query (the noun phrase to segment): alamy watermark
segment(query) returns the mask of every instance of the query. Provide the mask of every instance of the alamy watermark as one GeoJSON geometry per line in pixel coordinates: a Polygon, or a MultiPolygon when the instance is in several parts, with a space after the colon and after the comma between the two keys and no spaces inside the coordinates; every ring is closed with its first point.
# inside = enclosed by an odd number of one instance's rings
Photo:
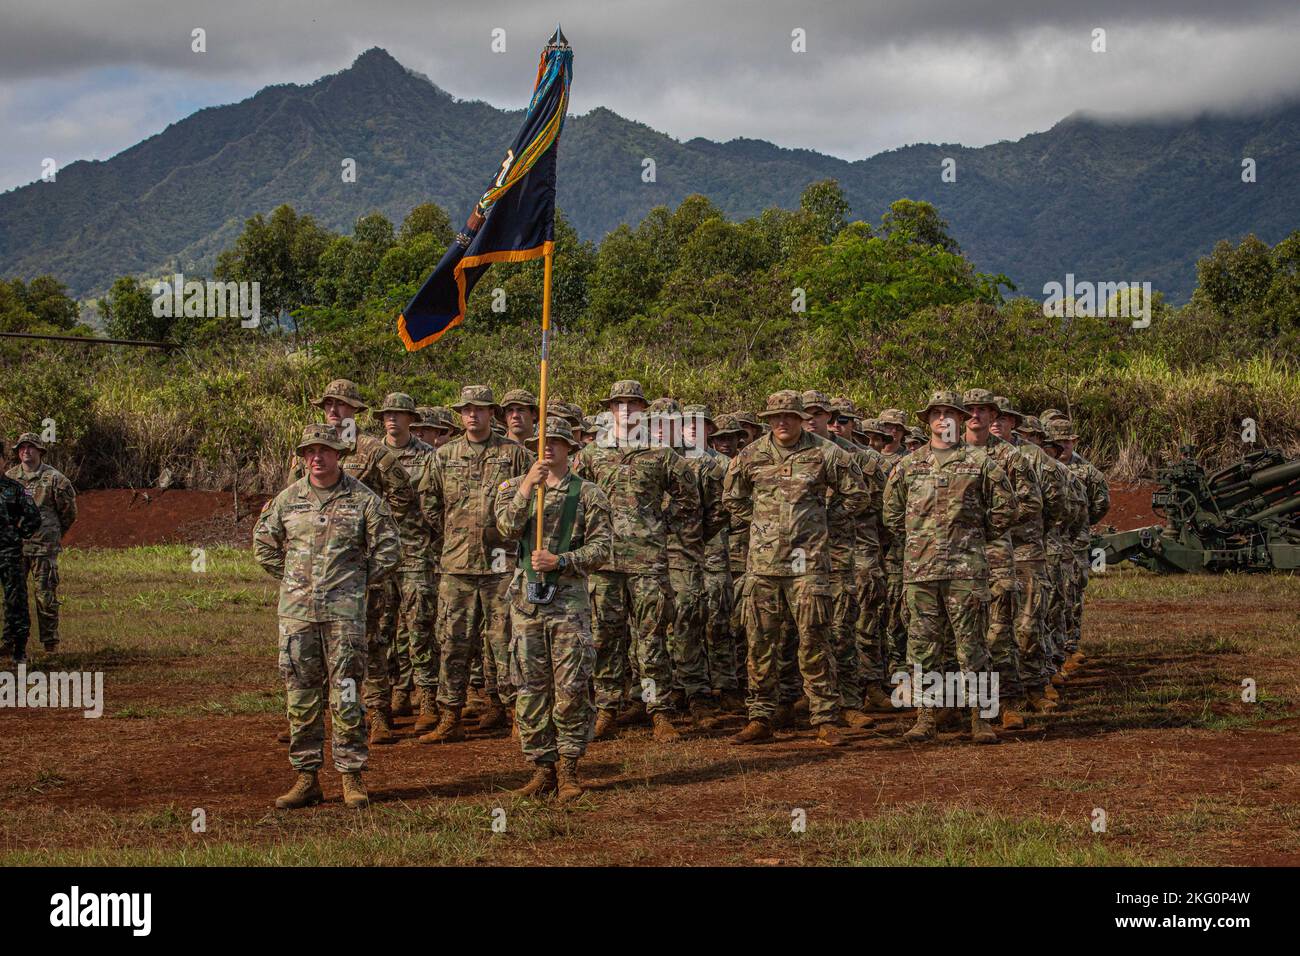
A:
{"type": "Polygon", "coordinates": [[[1043,315],[1050,318],[1099,317],[1132,319],[1132,328],[1148,328],[1151,322],[1151,282],[1106,282],[1076,281],[1074,273],[1067,273],[1064,283],[1050,281],[1043,286],[1043,315]]]}
{"type": "Polygon", "coordinates": [[[25,663],[19,663],[14,671],[0,671],[0,708],[59,708],[82,709],[84,718],[101,718],[103,711],[103,672],[56,672],[28,671],[25,663]]]}
{"type": "Polygon", "coordinates": [[[911,671],[898,671],[891,675],[890,682],[893,686],[891,702],[895,708],[911,707],[944,708],[977,708],[982,718],[995,718],[1000,711],[999,692],[999,673],[995,671],[921,671],[920,666],[914,666],[911,671]]]}
{"type": "Polygon", "coordinates": [[[207,280],[202,282],[195,280],[186,281],[182,273],[177,273],[169,280],[163,279],[155,282],[151,290],[153,296],[152,313],[155,317],[180,317],[215,318],[240,317],[242,328],[257,328],[260,324],[260,283],[207,280]]]}

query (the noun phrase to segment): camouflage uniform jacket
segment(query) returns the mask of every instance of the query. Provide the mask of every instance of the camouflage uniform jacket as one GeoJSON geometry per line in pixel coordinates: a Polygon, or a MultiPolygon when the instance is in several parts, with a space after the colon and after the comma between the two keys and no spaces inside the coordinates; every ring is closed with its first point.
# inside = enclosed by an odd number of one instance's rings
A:
{"type": "Polygon", "coordinates": [[[604,446],[592,441],[573,460],[574,470],[580,477],[596,483],[609,499],[614,536],[613,557],[603,570],[626,573],[661,574],[668,570],[668,538],[670,529],[678,533],[683,550],[696,554],[702,553],[704,533],[699,485],[696,476],[687,466],[683,457],[670,448],[647,446],[604,446]]]}
{"type": "Polygon", "coordinates": [[[438,448],[418,487],[420,503],[427,521],[443,539],[439,569],[442,573],[471,574],[504,573],[512,568],[509,559],[515,552],[514,544],[502,537],[497,527],[494,505],[497,490],[503,481],[525,474],[534,462],[535,456],[519,444],[492,433],[483,444],[476,445],[463,434],[438,448]]]}
{"type": "Polygon", "coordinates": [[[1045,558],[1041,542],[1043,496],[1032,465],[1013,444],[991,433],[983,449],[1002,469],[1010,479],[1016,496],[1017,515],[1007,534],[989,543],[986,552],[991,574],[1014,574],[1016,560],[1041,560],[1045,558]]]}
{"type": "Polygon", "coordinates": [[[679,448],[678,452],[687,468],[694,476],[700,499],[701,540],[697,551],[693,553],[686,551],[679,532],[673,529],[668,536],[668,559],[670,569],[685,570],[704,567],[709,545],[725,528],[727,518],[721,502],[722,490],[722,479],[726,468],[720,468],[708,454],[687,455],[679,448]]]}
{"type": "Polygon", "coordinates": [[[730,458],[711,448],[706,450],[704,458],[711,475],[706,480],[713,483],[721,526],[705,543],[704,571],[709,572],[725,572],[730,568],[729,516],[722,504],[722,485],[730,458]]]}
{"type": "Polygon", "coordinates": [[[1041,496],[1042,506],[1038,521],[1034,527],[1036,537],[1032,544],[1016,545],[1016,561],[1045,561],[1050,538],[1060,527],[1068,506],[1063,472],[1058,463],[1037,445],[1027,441],[1018,441],[1013,443],[1017,451],[1030,465],[1034,472],[1041,496]]]}
{"type": "Polygon", "coordinates": [[[869,507],[859,518],[856,524],[854,567],[882,567],[884,534],[881,513],[884,486],[887,479],[889,464],[882,454],[869,447],[845,442],[849,446],[849,453],[859,465],[871,500],[869,507]]]}
{"type": "Polygon", "coordinates": [[[8,477],[0,477],[0,504],[3,508],[3,513],[0,517],[0,560],[16,560],[21,557],[24,540],[38,533],[42,523],[42,513],[24,486],[8,477]]]}
{"type": "MultiPolygon", "coordinates": [[[[559,552],[559,525],[569,486],[576,478],[570,471],[555,487],[546,487],[543,510],[544,543],[546,550],[566,556],[567,567],[557,578],[557,592],[551,607],[586,607],[589,602],[585,581],[587,576],[607,563],[613,552],[613,531],[608,500],[604,493],[592,482],[582,481],[568,551],[559,552]]],[[[503,539],[517,542],[527,533],[533,533],[528,527],[537,491],[525,497],[519,493],[525,476],[518,476],[502,482],[497,491],[494,506],[496,526],[503,539]]],[[[521,562],[511,586],[516,609],[531,616],[538,612],[539,606],[527,601],[524,589],[525,571],[521,562]]]]}
{"type": "Polygon", "coordinates": [[[347,621],[365,622],[368,587],[380,581],[398,566],[402,556],[398,531],[387,505],[370,489],[346,473],[320,502],[307,477],[296,481],[265,505],[254,531],[254,556],[262,568],[281,581],[278,615],[308,622],[347,621]]]}
{"type": "Polygon", "coordinates": [[[832,571],[851,571],[855,567],[860,540],[864,528],[871,527],[878,520],[883,490],[883,480],[874,469],[875,461],[869,462],[860,454],[864,449],[832,433],[825,440],[836,446],[849,458],[866,489],[869,498],[867,507],[856,515],[844,515],[841,510],[841,496],[833,491],[828,491],[829,546],[832,571]],[[872,472],[868,474],[865,467],[872,467],[872,472]]]}
{"type": "MultiPolygon", "coordinates": [[[[417,489],[435,454],[434,447],[412,435],[406,445],[399,448],[389,443],[387,437],[383,441],[385,448],[395,455],[407,475],[411,488],[417,489]]],[[[437,570],[441,542],[439,529],[423,514],[423,508],[418,509],[422,531],[421,535],[424,546],[424,561],[421,570],[437,570]]],[[[405,559],[401,570],[414,570],[405,559]]]]}
{"type": "Polygon", "coordinates": [[[724,502],[735,526],[747,527],[750,535],[747,568],[748,573],[787,577],[808,573],[831,572],[831,521],[848,521],[852,528],[860,515],[870,507],[872,501],[857,463],[836,445],[805,430],[791,449],[781,449],[769,433],[744,448],[730,463],[724,483],[724,502]],[[838,510],[831,511],[832,496],[838,496],[838,510]]]}
{"type": "Polygon", "coordinates": [[[1074,539],[1073,546],[1075,550],[1085,550],[1091,545],[1091,527],[1101,520],[1110,509],[1110,494],[1108,484],[1101,472],[1076,452],[1067,466],[1083,485],[1087,501],[1087,521],[1074,539]]]}
{"type": "MultiPolygon", "coordinates": [[[[895,537],[884,524],[882,512],[880,527],[881,546],[884,559],[884,566],[887,573],[894,574],[902,574],[902,542],[901,537],[895,537]]],[[[907,454],[903,449],[893,452],[876,452],[883,460],[885,482],[894,468],[907,454]]]]}
{"type": "Polygon", "coordinates": [[[77,518],[76,493],[70,481],[60,472],[47,464],[42,463],[36,471],[28,473],[20,464],[9,470],[6,475],[25,487],[41,513],[41,527],[37,533],[23,542],[22,553],[28,556],[53,556],[61,552],[61,538],[73,524],[77,518]]]}
{"type": "Polygon", "coordinates": [[[987,542],[1004,535],[1017,517],[1017,505],[1011,479],[982,449],[959,442],[941,464],[930,445],[923,445],[893,467],[884,494],[884,520],[891,533],[903,541],[903,580],[909,583],[955,579],[988,580],[987,542]]]}

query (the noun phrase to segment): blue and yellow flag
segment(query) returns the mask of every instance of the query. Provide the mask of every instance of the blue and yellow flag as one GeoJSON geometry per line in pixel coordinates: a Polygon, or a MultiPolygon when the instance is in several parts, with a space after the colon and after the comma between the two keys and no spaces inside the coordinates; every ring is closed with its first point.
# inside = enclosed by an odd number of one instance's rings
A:
{"type": "Polygon", "coordinates": [[[463,321],[468,294],[492,262],[515,262],[539,259],[553,250],[557,144],[567,109],[572,70],[572,51],[558,28],[541,55],[533,95],[522,126],[490,188],[481,196],[463,231],[457,236],[434,270],[398,318],[398,333],[409,352],[430,344],[463,321]]]}

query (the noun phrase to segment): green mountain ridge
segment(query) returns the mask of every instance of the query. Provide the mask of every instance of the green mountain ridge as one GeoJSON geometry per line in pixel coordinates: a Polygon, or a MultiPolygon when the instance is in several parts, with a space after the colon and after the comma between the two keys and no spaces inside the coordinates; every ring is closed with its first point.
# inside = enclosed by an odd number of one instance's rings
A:
{"type": "MultiPolygon", "coordinates": [[[[773,205],[793,207],[809,181],[838,179],[857,217],[874,222],[895,198],[934,202],[971,259],[984,271],[1005,273],[1028,295],[1071,272],[1080,280],[1149,281],[1176,302],[1185,299],[1195,285],[1195,262],[1219,241],[1253,232],[1266,242],[1277,242],[1300,223],[1300,103],[1250,115],[1136,122],[1072,114],[1046,131],[981,147],[913,143],[854,162],[754,139],[680,141],[602,107],[568,118],[560,151],[559,204],[581,236],[598,240],[620,223],[638,223],[654,205],[675,205],[692,192],[706,194],[732,217],[752,216],[773,205]],[[1241,160],[1249,155],[1258,163],[1258,183],[1241,183],[1241,160]],[[941,162],[956,159],[957,182],[940,181],[941,162]],[[642,182],[642,160],[654,158],[656,182],[642,182]]],[[[239,103],[202,109],[105,161],[78,161],[59,171],[56,184],[35,183],[0,194],[0,276],[28,278],[52,272],[79,298],[102,293],[120,274],[206,273],[249,216],[287,202],[335,230],[349,231],[358,216],[375,210],[399,222],[414,205],[434,200],[458,223],[484,188],[522,114],[452,96],[376,47],[360,55],[349,68],[306,85],[271,85],[239,103]],[[356,160],[357,182],[342,182],[343,159],[356,160]]]]}

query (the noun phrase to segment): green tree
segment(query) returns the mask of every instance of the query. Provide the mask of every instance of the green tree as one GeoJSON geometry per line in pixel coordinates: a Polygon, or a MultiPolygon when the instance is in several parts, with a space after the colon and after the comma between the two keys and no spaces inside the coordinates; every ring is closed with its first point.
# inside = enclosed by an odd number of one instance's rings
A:
{"type": "Polygon", "coordinates": [[[153,309],[153,295],[139,280],[131,276],[121,276],[113,283],[107,297],[98,300],[99,311],[104,320],[105,330],[110,338],[137,339],[152,341],[162,341],[168,338],[176,319],[171,316],[155,316],[153,309]]]}
{"type": "Polygon", "coordinates": [[[273,317],[288,313],[296,330],[295,310],[316,303],[315,283],[322,255],[334,234],[321,226],[308,214],[299,215],[286,203],[272,211],[269,219],[259,213],[246,221],[243,230],[232,246],[218,254],[214,275],[220,281],[259,282],[259,305],[263,316],[262,329],[274,328],[273,317]]]}
{"type": "Polygon", "coordinates": [[[850,206],[836,179],[827,179],[810,184],[804,189],[800,199],[800,209],[811,217],[814,234],[822,244],[831,242],[844,227],[850,206]]]}
{"type": "Polygon", "coordinates": [[[403,221],[398,233],[397,242],[402,245],[408,245],[420,236],[428,235],[432,237],[434,245],[445,249],[455,236],[447,213],[435,203],[430,202],[415,206],[403,221]]]}
{"type": "Polygon", "coordinates": [[[902,240],[909,243],[927,246],[937,246],[949,253],[960,254],[959,245],[949,232],[949,224],[940,217],[934,206],[928,202],[900,199],[892,203],[889,210],[882,218],[880,230],[885,236],[902,240]]]}

